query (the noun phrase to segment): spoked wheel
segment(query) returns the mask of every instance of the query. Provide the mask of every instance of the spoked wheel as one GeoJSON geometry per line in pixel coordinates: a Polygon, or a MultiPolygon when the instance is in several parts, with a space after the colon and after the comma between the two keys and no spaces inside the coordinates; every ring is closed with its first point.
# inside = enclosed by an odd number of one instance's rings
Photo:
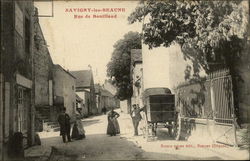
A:
{"type": "Polygon", "coordinates": [[[152,130],[152,136],[155,137],[156,136],[157,124],[158,123],[153,123],[152,130]]]}

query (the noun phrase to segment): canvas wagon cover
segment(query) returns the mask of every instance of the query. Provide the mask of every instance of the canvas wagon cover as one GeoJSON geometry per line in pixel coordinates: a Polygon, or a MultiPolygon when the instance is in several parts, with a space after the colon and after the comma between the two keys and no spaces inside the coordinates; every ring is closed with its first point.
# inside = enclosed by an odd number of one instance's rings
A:
{"type": "Polygon", "coordinates": [[[160,88],[152,88],[146,89],[143,93],[143,98],[146,98],[153,95],[162,95],[171,94],[171,90],[167,88],[162,88],[158,87],[160,88]]]}

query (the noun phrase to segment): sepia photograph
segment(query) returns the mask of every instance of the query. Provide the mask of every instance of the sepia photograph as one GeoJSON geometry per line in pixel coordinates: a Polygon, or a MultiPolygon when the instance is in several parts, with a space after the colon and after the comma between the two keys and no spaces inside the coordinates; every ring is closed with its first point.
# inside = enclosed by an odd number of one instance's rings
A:
{"type": "Polygon", "coordinates": [[[72,161],[95,160],[250,160],[250,24],[250,0],[245,0],[0,0],[1,40],[0,67],[0,161],[72,161]]]}

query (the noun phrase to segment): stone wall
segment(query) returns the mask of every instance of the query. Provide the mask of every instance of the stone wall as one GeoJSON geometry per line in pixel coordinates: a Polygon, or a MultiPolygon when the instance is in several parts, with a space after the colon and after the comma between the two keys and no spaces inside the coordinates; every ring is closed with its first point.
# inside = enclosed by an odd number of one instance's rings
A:
{"type": "MultiPolygon", "coordinates": [[[[1,39],[4,41],[1,41],[1,60],[2,64],[1,72],[4,76],[3,85],[4,85],[4,89],[3,93],[4,99],[3,109],[5,112],[3,116],[4,140],[4,147],[5,151],[7,150],[9,141],[11,137],[14,133],[18,131],[18,124],[20,123],[20,119],[18,117],[18,95],[17,95],[20,85],[22,85],[17,79],[17,74],[29,82],[33,82],[33,47],[34,43],[33,38],[34,33],[33,26],[33,20],[34,16],[33,13],[34,7],[32,1],[22,1],[22,2],[13,0],[15,1],[7,1],[1,2],[1,39]]],[[[21,112],[27,119],[27,132],[24,133],[27,137],[29,147],[34,144],[34,98],[33,87],[32,85],[27,88],[25,86],[26,93],[25,100],[28,104],[27,108],[28,112],[21,112]]],[[[7,159],[5,154],[4,159],[7,159]]]]}
{"type": "Polygon", "coordinates": [[[75,111],[76,102],[75,87],[75,78],[61,67],[62,66],[56,65],[55,65],[53,69],[53,82],[54,96],[60,96],[64,98],[64,105],[66,108],[66,112],[72,117],[74,117],[75,111]]]}
{"type": "Polygon", "coordinates": [[[49,52],[40,26],[38,22],[35,22],[35,33],[34,40],[35,38],[34,57],[34,64],[35,84],[35,105],[41,106],[42,105],[50,105],[49,100],[50,95],[49,88],[49,80],[52,80],[52,69],[53,63],[49,52]]]}

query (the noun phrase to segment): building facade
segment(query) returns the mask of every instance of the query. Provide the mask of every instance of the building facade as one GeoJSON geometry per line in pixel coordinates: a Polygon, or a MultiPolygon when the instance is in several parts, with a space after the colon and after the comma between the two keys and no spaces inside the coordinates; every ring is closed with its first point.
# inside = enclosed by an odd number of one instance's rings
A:
{"type": "MultiPolygon", "coordinates": [[[[76,96],[75,91],[76,87],[75,80],[76,79],[74,76],[64,69],[59,65],[54,65],[53,70],[53,85],[54,105],[55,109],[52,111],[58,111],[55,113],[58,114],[61,107],[63,106],[66,108],[66,112],[74,119],[75,110],[76,106],[76,96]]],[[[57,119],[57,115],[53,116],[57,119]]]]}
{"type": "MultiPolygon", "coordinates": [[[[35,105],[36,113],[35,118],[36,126],[36,131],[40,131],[44,130],[43,127],[43,123],[44,121],[48,121],[55,120],[54,117],[51,112],[54,109],[53,104],[53,71],[53,63],[45,40],[39,21],[38,17],[35,17],[34,20],[34,85],[35,105]]],[[[38,12],[36,8],[35,10],[35,14],[38,15],[38,12]]]]}
{"type": "Polygon", "coordinates": [[[98,113],[101,113],[103,108],[105,107],[107,110],[111,110],[111,108],[120,108],[120,103],[119,99],[115,97],[116,96],[111,93],[111,92],[104,88],[104,84],[102,87],[100,84],[95,84],[96,101],[96,105],[98,110],[98,113]]]}
{"type": "Polygon", "coordinates": [[[85,108],[87,108],[88,112],[88,116],[89,115],[97,114],[98,112],[96,105],[96,98],[95,94],[94,81],[93,77],[92,70],[81,70],[77,71],[70,71],[70,72],[76,79],[76,92],[81,99],[83,99],[85,108]]]}
{"type": "Polygon", "coordinates": [[[21,132],[28,138],[24,140],[25,148],[34,144],[34,112],[35,114],[34,105],[34,77],[33,73],[34,47],[34,8],[33,1],[21,1],[23,2],[12,0],[14,1],[5,1],[1,2],[1,76],[1,100],[3,100],[1,108],[3,115],[1,118],[2,133],[0,135],[0,141],[3,145],[3,153],[2,158],[9,158],[6,152],[9,146],[9,144],[12,137],[15,132],[21,132]]]}
{"type": "Polygon", "coordinates": [[[34,67],[35,87],[35,105],[38,106],[45,106],[43,105],[51,106],[53,105],[52,86],[52,76],[53,62],[48,49],[41,27],[39,23],[39,19],[37,17],[34,22],[34,67]]]}
{"type": "Polygon", "coordinates": [[[79,107],[83,108],[82,109],[82,112],[85,117],[89,117],[87,116],[91,115],[92,111],[91,113],[91,106],[90,102],[91,102],[90,92],[86,90],[82,90],[80,91],[76,91],[76,94],[80,97],[78,98],[82,100],[81,101],[79,105],[79,107]]]}

